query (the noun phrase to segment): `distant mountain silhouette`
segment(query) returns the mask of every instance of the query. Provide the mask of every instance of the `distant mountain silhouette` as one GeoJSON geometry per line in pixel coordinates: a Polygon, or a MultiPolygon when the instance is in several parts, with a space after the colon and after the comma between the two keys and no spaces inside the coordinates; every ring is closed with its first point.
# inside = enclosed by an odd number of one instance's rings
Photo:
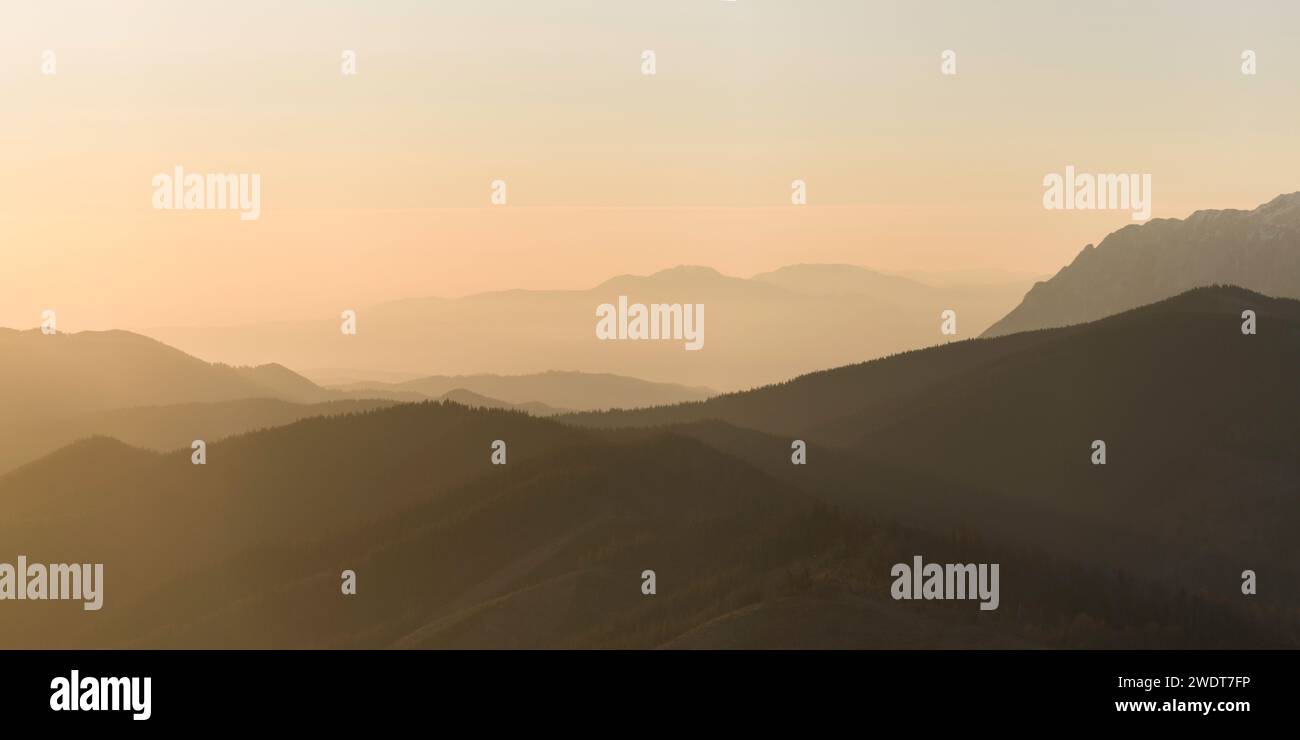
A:
{"type": "Polygon", "coordinates": [[[1015,332],[1087,322],[1167,298],[1200,286],[1231,284],[1276,297],[1300,298],[1300,192],[1281,195],[1251,211],[1229,210],[1202,210],[1185,219],[1154,219],[1142,225],[1129,225],[1107,236],[1098,246],[1087,245],[1072,262],[1051,279],[1034,285],[1019,306],[986,330],[984,336],[999,336],[1015,332]]]}
{"type": "MultiPolygon", "coordinates": [[[[536,408],[552,413],[558,410],[596,410],[614,408],[631,408],[669,404],[703,399],[716,394],[712,389],[665,383],[654,383],[630,377],[599,373],[549,371],[535,374],[507,376],[486,374],[459,376],[434,376],[398,383],[361,382],[331,387],[354,394],[379,392],[391,394],[413,393],[429,399],[446,398],[448,393],[459,390],[488,397],[510,405],[536,404],[536,408]]],[[[448,399],[464,402],[460,397],[448,399]]]]}
{"type": "MultiPolygon", "coordinates": [[[[333,315],[317,321],[283,322],[227,327],[149,329],[148,334],[196,355],[241,364],[280,362],[295,368],[369,368],[381,372],[435,372],[454,376],[487,372],[517,375],[564,369],[592,373],[612,373],[650,380],[722,389],[746,388],[814,370],[951,340],[940,332],[942,311],[957,311],[957,338],[976,336],[1015,304],[1029,284],[977,280],[935,288],[916,281],[844,265],[799,265],[745,279],[727,276],[707,267],[683,266],[644,276],[618,276],[588,290],[510,290],[450,299],[423,297],[358,308],[357,334],[345,336],[333,315]],[[598,341],[595,331],[597,305],[616,302],[623,295],[631,302],[705,304],[705,345],[702,351],[685,352],[682,340],[638,341],[598,341]]],[[[528,398],[560,407],[580,408],[561,399],[528,398]]],[[[510,402],[506,396],[466,385],[468,389],[510,402]]]]}
{"type": "Polygon", "coordinates": [[[0,643],[26,646],[275,647],[1248,647],[1297,645],[1294,611],[1300,604],[1300,546],[1289,529],[1299,513],[1300,441],[1292,431],[1300,402],[1300,303],[1214,287],[1081,326],[956,343],[796,378],[788,383],[676,407],[542,419],[518,412],[439,403],[404,404],[357,414],[316,417],[211,444],[206,466],[191,466],[188,448],[157,455],[102,438],[84,440],[0,478],[0,542],[35,559],[104,561],[109,585],[104,612],[89,614],[56,602],[0,611],[0,643]],[[980,613],[973,602],[899,602],[889,599],[890,566],[917,554],[933,562],[999,562],[1003,572],[1000,610],[980,613]],[[1238,590],[1241,570],[1254,568],[1269,587],[1248,598],[1238,590]],[[809,441],[808,465],[790,465],[791,438],[809,441]],[[1259,334],[1246,337],[1239,331],[1242,308],[1258,312],[1259,334]],[[358,596],[340,595],[340,572],[357,572],[358,596]],[[1092,440],[1107,440],[1108,464],[1089,464],[1092,440]],[[508,465],[491,465],[491,443],[508,442],[508,465]],[[657,595],[641,595],[641,573],[657,572],[657,595]]]}
{"type": "Polygon", "coordinates": [[[38,330],[20,331],[0,332],[0,411],[10,423],[47,422],[61,417],[130,407],[259,398],[273,398],[304,403],[341,398],[278,365],[244,369],[205,362],[152,339],[125,331],[85,332],[45,336],[38,330]]]}
{"type": "Polygon", "coordinates": [[[271,363],[254,367],[240,367],[235,369],[239,375],[271,393],[272,397],[301,403],[319,402],[338,398],[338,394],[321,388],[312,381],[277,363],[271,363]]]}

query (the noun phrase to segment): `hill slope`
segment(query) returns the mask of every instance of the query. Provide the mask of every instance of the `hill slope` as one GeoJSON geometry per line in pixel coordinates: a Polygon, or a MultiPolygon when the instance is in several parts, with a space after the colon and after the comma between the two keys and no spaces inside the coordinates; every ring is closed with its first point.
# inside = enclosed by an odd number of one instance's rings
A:
{"type": "Polygon", "coordinates": [[[375,402],[361,400],[384,393],[350,393],[324,389],[279,364],[237,368],[206,362],[146,337],[123,331],[45,335],[38,331],[0,330],[0,417],[6,422],[0,429],[0,474],[82,437],[106,434],[136,445],[158,450],[187,446],[195,439],[214,439],[319,414],[342,413],[377,407],[375,402]]]}
{"type": "Polygon", "coordinates": [[[570,410],[662,404],[707,397],[712,391],[604,374],[549,372],[528,376],[489,375],[423,378],[403,383],[361,383],[326,389],[277,363],[241,368],[209,363],[148,338],[124,331],[47,334],[0,330],[0,416],[7,422],[0,430],[0,475],[82,437],[104,435],[154,450],[176,449],[200,438],[207,441],[317,415],[361,411],[396,402],[451,400],[468,405],[516,409],[543,416],[570,410]]]}
{"type": "Polygon", "coordinates": [[[418,403],[356,415],[311,419],[212,445],[207,466],[191,466],[185,451],[158,456],[98,438],[74,445],[0,480],[0,541],[35,562],[103,562],[107,584],[103,611],[83,612],[75,602],[32,602],[0,611],[0,644],[24,647],[727,647],[912,647],[1232,645],[1285,644],[1288,638],[1276,621],[1207,599],[1092,572],[1030,552],[943,534],[891,527],[837,511],[795,486],[682,434],[609,435],[575,430],[527,414],[418,403]],[[888,599],[890,566],[919,552],[940,561],[998,562],[1012,575],[997,612],[980,612],[968,602],[898,602],[888,599]],[[491,466],[488,443],[498,437],[509,441],[509,464],[491,466]],[[357,595],[340,594],[340,573],[357,573],[357,595]],[[640,592],[645,569],[656,572],[656,594],[640,592]]]}
{"type": "Polygon", "coordinates": [[[1237,288],[1206,288],[1093,323],[953,344],[801,377],[787,383],[678,407],[562,417],[570,423],[599,427],[664,427],[701,438],[788,480],[797,476],[822,497],[845,504],[858,503],[919,526],[968,526],[993,540],[1043,548],[1078,562],[1121,568],[1177,585],[1231,593],[1242,569],[1267,563],[1282,600],[1300,601],[1300,545],[1288,531],[1300,512],[1300,439],[1292,431],[1300,406],[1300,302],[1265,297],[1237,288]],[[788,464],[792,439],[804,439],[812,446],[806,470],[788,464]],[[1257,311],[1260,332],[1252,337],[1240,333],[1242,309],[1257,311]],[[1107,464],[1091,465],[1093,441],[1107,443],[1107,464]],[[712,419],[753,430],[748,437],[702,422],[712,419]]]}
{"type": "Polygon", "coordinates": [[[0,332],[0,414],[15,424],[128,407],[223,401],[254,398],[277,398],[298,402],[313,402],[338,398],[280,366],[240,368],[208,363],[146,337],[122,331],[45,335],[37,330],[0,332]]]}
{"type": "Polygon", "coordinates": [[[229,401],[136,407],[89,413],[53,420],[0,427],[0,475],[80,439],[100,436],[114,438],[133,446],[158,451],[188,448],[195,438],[210,442],[257,429],[278,426],[314,416],[354,413],[390,405],[388,401],[346,400],[307,404],[264,398],[229,401]]]}

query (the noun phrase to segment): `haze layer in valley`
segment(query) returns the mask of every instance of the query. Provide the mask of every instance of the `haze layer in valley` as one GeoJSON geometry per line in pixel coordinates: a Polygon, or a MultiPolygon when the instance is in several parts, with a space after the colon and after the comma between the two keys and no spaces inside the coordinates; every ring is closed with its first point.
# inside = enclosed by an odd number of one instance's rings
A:
{"type": "Polygon", "coordinates": [[[147,334],[192,354],[245,366],[277,361],[293,368],[346,368],[327,372],[329,376],[404,373],[412,375],[517,374],[564,370],[614,374],[730,391],[778,381],[805,372],[977,335],[1018,302],[1032,280],[973,274],[961,279],[943,275],[940,287],[847,265],[795,265],[745,279],[726,276],[706,267],[680,267],[645,276],[619,276],[586,291],[502,291],[453,299],[431,298],[403,300],[369,307],[340,307],[340,315],[309,321],[221,327],[148,329],[147,334]],[[621,295],[631,303],[703,304],[705,317],[703,349],[686,352],[683,340],[601,341],[596,336],[597,306],[618,303],[621,295]],[[342,310],[357,311],[356,336],[342,335],[342,310]],[[948,309],[957,312],[956,335],[941,334],[942,313],[948,309]]]}

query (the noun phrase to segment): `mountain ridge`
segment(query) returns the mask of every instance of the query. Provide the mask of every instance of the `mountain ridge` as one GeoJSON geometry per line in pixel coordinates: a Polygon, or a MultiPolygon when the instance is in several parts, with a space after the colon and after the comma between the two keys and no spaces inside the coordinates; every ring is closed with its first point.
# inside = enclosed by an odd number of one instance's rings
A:
{"type": "Polygon", "coordinates": [[[1269,296],[1300,299],[1300,192],[1280,195],[1252,210],[1220,209],[1200,210],[1183,219],[1164,218],[1126,226],[1108,235],[1098,245],[1088,244],[1051,279],[1033,284],[1019,305],[983,332],[982,336],[999,336],[1020,331],[1082,323],[1176,295],[1190,289],[1215,284],[1235,284],[1269,296]]]}

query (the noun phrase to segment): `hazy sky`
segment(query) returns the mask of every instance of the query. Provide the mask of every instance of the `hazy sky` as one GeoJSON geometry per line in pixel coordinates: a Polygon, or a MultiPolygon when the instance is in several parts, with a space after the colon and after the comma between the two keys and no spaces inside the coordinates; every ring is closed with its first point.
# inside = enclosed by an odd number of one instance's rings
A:
{"type": "Polygon", "coordinates": [[[991,268],[1052,273],[1089,243],[1132,221],[1126,212],[1044,211],[1042,177],[1072,164],[1081,171],[1151,173],[1155,217],[1183,217],[1197,208],[1248,208],[1300,187],[1300,44],[1300,2],[884,2],[817,0],[520,0],[232,2],[5,3],[0,20],[0,326],[31,327],[52,307],[65,330],[308,318],[387,299],[522,287],[588,287],[610,276],[693,263],[744,276],[796,262],[847,262],[885,270],[991,268]],[[260,173],[262,216],[246,222],[233,212],[154,211],[151,178],[178,165],[195,172],[260,173]],[[790,206],[790,181],[807,181],[809,205],[790,206]],[[489,183],[507,181],[509,205],[491,207],[489,183]],[[957,52],[957,75],[939,74],[944,49],[957,52]],[[344,49],[357,51],[357,75],[340,74],[344,49]],[[1258,75],[1240,73],[1245,48],[1258,54],[1258,75]],[[641,74],[642,51],[656,51],[657,75],[641,74]],[[55,51],[56,74],[42,74],[43,51],[55,51]]]}

